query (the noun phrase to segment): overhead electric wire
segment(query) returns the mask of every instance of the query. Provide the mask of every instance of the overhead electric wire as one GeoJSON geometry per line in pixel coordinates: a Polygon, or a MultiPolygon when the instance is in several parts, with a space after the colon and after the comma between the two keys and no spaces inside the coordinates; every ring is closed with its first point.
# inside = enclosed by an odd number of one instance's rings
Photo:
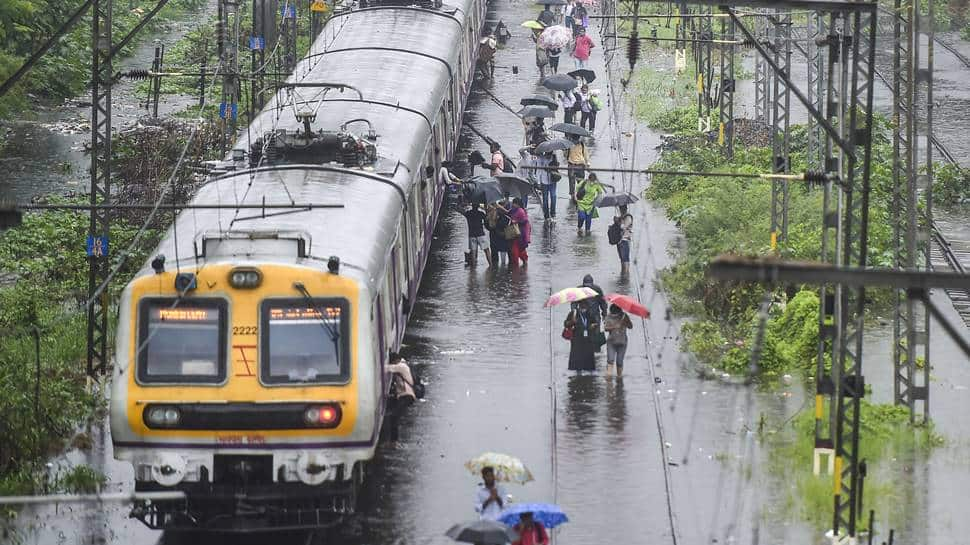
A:
{"type": "MultiPolygon", "coordinates": [[[[133,252],[144,233],[154,219],[164,200],[169,190],[173,185],[188,151],[198,132],[199,125],[203,120],[207,96],[203,95],[203,102],[198,106],[199,114],[173,168],[168,180],[162,189],[149,215],[137,231],[126,249],[122,252],[115,265],[106,277],[87,300],[84,305],[86,309],[91,307],[104,291],[113,279],[125,264],[133,252]]],[[[220,60],[220,68],[222,63],[220,60]]]]}

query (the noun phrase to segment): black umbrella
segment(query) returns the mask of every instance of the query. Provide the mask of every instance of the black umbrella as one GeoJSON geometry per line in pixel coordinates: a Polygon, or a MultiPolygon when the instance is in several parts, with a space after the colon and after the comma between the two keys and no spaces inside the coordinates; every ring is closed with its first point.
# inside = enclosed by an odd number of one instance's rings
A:
{"type": "Polygon", "coordinates": [[[510,174],[499,174],[494,177],[497,181],[503,193],[515,197],[521,198],[532,194],[534,189],[531,182],[518,176],[510,174]]]}
{"type": "Polygon", "coordinates": [[[544,95],[537,95],[539,94],[525,97],[520,100],[520,104],[524,106],[536,105],[545,106],[553,110],[558,109],[559,105],[555,99],[544,95]]]}
{"type": "Polygon", "coordinates": [[[489,520],[477,520],[454,525],[444,534],[458,542],[477,543],[485,545],[504,545],[511,542],[519,537],[513,529],[500,522],[489,520]]]}
{"type": "Polygon", "coordinates": [[[555,116],[554,112],[546,106],[531,105],[533,106],[526,106],[517,112],[518,115],[524,118],[530,117],[537,118],[554,118],[555,116]]]}
{"type": "Polygon", "coordinates": [[[568,75],[574,78],[581,78],[588,83],[592,82],[596,79],[596,75],[593,70],[585,69],[579,69],[568,73],[568,75]]]}
{"type": "Polygon", "coordinates": [[[610,193],[601,195],[595,202],[595,207],[616,207],[630,204],[639,200],[636,196],[629,193],[610,193]]]}
{"type": "Polygon", "coordinates": [[[575,79],[566,74],[554,74],[543,79],[541,84],[545,87],[553,90],[562,91],[568,91],[574,89],[578,84],[575,79]]]}
{"type": "Polygon", "coordinates": [[[575,143],[563,138],[556,139],[541,143],[535,149],[535,153],[542,154],[549,153],[558,150],[569,150],[575,143]]]}
{"type": "Polygon", "coordinates": [[[464,193],[466,200],[470,202],[490,203],[504,199],[504,191],[498,181],[493,178],[489,178],[478,176],[474,176],[463,185],[464,193]]]}
{"type": "Polygon", "coordinates": [[[579,136],[592,136],[591,132],[577,125],[569,123],[556,123],[550,127],[550,130],[579,136]]]}

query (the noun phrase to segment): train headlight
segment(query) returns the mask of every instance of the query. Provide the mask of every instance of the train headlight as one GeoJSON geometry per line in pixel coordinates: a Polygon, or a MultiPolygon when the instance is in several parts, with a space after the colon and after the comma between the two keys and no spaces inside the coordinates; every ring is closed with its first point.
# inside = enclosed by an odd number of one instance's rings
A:
{"type": "Polygon", "coordinates": [[[339,425],[341,418],[341,411],[339,405],[331,404],[325,404],[323,405],[312,405],[307,407],[304,412],[304,421],[309,427],[328,428],[333,428],[339,425]]]}
{"type": "Polygon", "coordinates": [[[232,287],[239,289],[252,289],[257,287],[261,284],[262,276],[261,272],[257,269],[253,268],[234,268],[230,273],[229,282],[232,287]]]}
{"type": "Polygon", "coordinates": [[[143,414],[144,421],[149,428],[171,428],[176,427],[179,423],[181,418],[181,414],[178,407],[161,405],[149,405],[145,410],[143,414]]]}

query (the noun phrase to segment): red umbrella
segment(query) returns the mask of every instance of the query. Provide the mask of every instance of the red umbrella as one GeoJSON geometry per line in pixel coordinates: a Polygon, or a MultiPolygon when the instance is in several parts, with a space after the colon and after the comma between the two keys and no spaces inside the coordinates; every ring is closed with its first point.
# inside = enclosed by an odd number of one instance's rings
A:
{"type": "Polygon", "coordinates": [[[632,297],[625,295],[612,293],[605,296],[605,300],[610,303],[616,305],[625,311],[643,318],[649,318],[650,314],[649,310],[635,299],[632,297]]]}

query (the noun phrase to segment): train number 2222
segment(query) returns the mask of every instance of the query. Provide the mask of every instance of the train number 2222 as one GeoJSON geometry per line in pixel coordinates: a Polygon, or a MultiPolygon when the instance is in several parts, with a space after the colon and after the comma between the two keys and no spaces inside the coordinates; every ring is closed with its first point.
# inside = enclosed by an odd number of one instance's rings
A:
{"type": "Polygon", "coordinates": [[[232,331],[233,335],[257,335],[257,326],[233,326],[232,331]]]}

